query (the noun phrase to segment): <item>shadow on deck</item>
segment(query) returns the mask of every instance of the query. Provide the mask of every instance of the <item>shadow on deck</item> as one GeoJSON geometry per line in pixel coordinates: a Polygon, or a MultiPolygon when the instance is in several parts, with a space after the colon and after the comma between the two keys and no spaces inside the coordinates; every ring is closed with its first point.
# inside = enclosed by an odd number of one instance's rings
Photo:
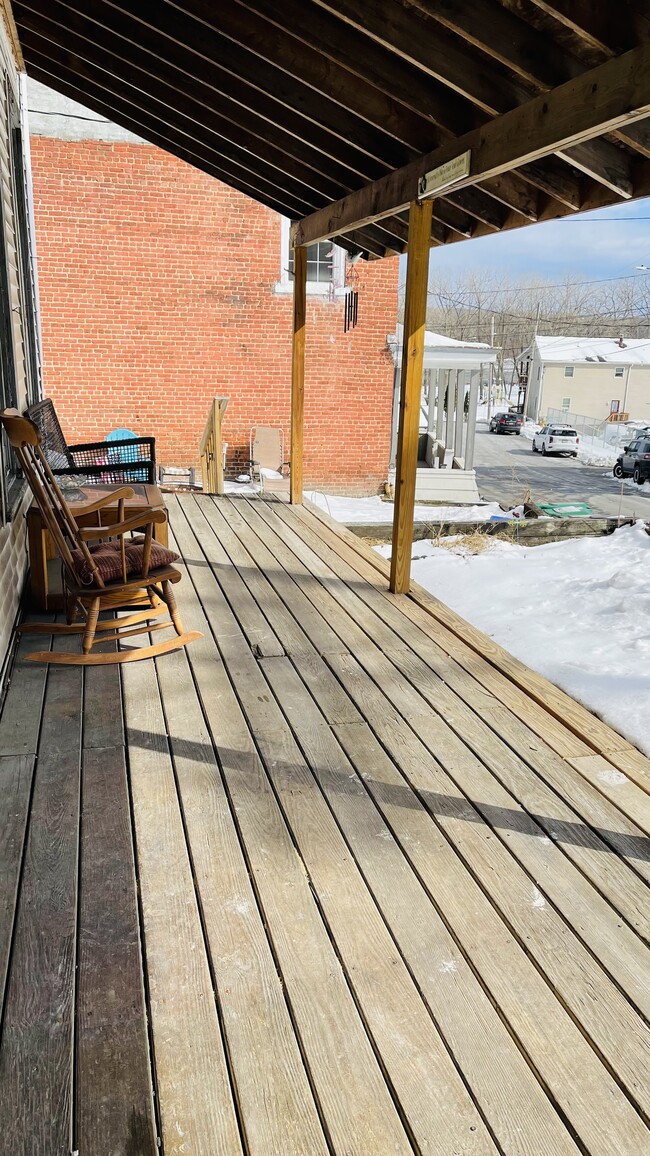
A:
{"type": "Polygon", "coordinates": [[[186,650],[121,668],[41,667],[23,661],[34,640],[21,643],[0,724],[0,985],[4,992],[0,1061],[0,1153],[13,1156],[171,1156],[385,1156],[389,1153],[632,1156],[647,1151],[650,1101],[648,932],[650,863],[648,764],[630,745],[425,596],[395,598],[387,593],[380,559],[315,513],[269,501],[186,496],[168,500],[172,537],[187,569],[178,594],[185,625],[205,635],[186,650]]]}

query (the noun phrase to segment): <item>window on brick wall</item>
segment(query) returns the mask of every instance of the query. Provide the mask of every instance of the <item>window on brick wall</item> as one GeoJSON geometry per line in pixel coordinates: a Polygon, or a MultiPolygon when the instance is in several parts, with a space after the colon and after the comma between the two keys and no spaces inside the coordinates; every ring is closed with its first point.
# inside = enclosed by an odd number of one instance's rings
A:
{"type": "MultiPolygon", "coordinates": [[[[328,296],[333,299],[342,293],[345,287],[345,251],[330,241],[316,243],[307,247],[307,293],[328,296]]],[[[276,292],[292,292],[294,256],[290,241],[290,221],[286,218],[281,218],[280,278],[275,287],[276,292]]]]}

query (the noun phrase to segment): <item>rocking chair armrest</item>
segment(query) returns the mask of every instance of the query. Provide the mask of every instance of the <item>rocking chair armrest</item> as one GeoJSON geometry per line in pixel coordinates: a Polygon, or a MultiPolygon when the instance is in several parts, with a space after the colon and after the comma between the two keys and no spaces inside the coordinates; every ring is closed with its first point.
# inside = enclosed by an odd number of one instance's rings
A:
{"type": "Polygon", "coordinates": [[[134,492],[132,488],[128,486],[124,486],[82,507],[75,506],[73,513],[75,519],[100,510],[108,505],[112,505],[119,501],[134,498],[134,492]]]}
{"type": "Polygon", "coordinates": [[[103,526],[96,526],[78,529],[79,538],[83,541],[94,541],[114,537],[121,537],[131,531],[138,530],[145,526],[152,524],[163,524],[167,519],[166,510],[157,509],[153,510],[145,510],[123,521],[103,526]]]}

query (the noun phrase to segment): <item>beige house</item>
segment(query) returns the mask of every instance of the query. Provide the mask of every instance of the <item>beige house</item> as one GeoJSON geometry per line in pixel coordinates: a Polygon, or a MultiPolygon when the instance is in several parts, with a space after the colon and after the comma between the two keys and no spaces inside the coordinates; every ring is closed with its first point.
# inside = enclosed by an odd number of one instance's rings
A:
{"type": "MultiPolygon", "coordinates": [[[[27,135],[23,130],[26,118],[24,113],[22,62],[14,27],[8,11],[0,0],[0,410],[11,405],[22,409],[39,396],[39,366],[35,271],[32,259],[29,166],[25,151],[27,135]]],[[[0,687],[2,683],[12,628],[16,619],[27,565],[24,516],[27,500],[27,488],[17,468],[16,460],[3,437],[0,441],[0,687]]]]}
{"type": "Polygon", "coordinates": [[[634,339],[538,336],[529,350],[528,385],[524,412],[533,420],[542,420],[550,410],[563,410],[574,415],[583,415],[605,422],[611,413],[628,413],[631,419],[650,422],[650,339],[634,339]]]}

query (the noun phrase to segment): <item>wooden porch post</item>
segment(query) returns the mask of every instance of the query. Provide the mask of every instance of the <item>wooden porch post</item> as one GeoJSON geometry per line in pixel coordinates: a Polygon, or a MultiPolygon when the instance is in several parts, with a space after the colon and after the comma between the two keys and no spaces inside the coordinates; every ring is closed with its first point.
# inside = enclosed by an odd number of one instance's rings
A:
{"type": "Polygon", "coordinates": [[[290,503],[295,504],[302,504],[303,478],[303,442],[304,406],[306,296],[307,268],[307,249],[303,246],[296,246],[294,250],[294,274],[291,407],[290,503]]]}
{"type": "Polygon", "coordinates": [[[409,590],[417,461],[420,405],[424,351],[429,256],[432,220],[432,200],[428,199],[420,203],[416,201],[410,203],[405,307],[401,372],[400,401],[390,585],[391,592],[401,593],[409,590]]]}

